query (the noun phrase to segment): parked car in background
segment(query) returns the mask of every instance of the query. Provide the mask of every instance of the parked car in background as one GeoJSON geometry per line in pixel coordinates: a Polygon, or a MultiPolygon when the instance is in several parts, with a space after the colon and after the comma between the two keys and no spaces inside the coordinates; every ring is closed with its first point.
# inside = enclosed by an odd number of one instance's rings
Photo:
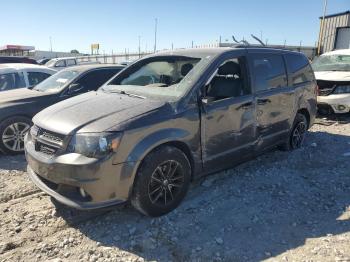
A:
{"type": "Polygon", "coordinates": [[[38,84],[44,80],[57,72],[57,71],[48,68],[43,66],[21,63],[20,64],[14,63],[8,64],[0,64],[0,92],[20,88],[29,88],[34,86],[38,84]]]}
{"type": "Polygon", "coordinates": [[[277,146],[287,150],[299,148],[302,144],[307,130],[314,122],[316,111],[316,83],[313,72],[307,58],[303,54],[284,50],[241,47],[243,48],[192,49],[158,53],[141,59],[126,68],[98,90],[58,103],[38,113],[33,119],[34,125],[25,137],[25,148],[29,175],[36,185],[44,191],[66,205],[81,209],[93,209],[121,203],[130,199],[135,208],[144,214],[151,216],[163,215],[177,207],[185,196],[191,180],[201,175],[224,169],[258,155],[267,150],[277,146]]]}
{"type": "Polygon", "coordinates": [[[37,63],[41,65],[45,65],[47,62],[51,60],[51,58],[45,58],[37,60],[37,63]]]}
{"type": "Polygon", "coordinates": [[[326,53],[317,58],[312,64],[317,81],[319,90],[318,99],[318,108],[320,112],[324,114],[335,113],[346,113],[350,112],[350,49],[345,49],[343,50],[338,50],[326,53]]]}
{"type": "Polygon", "coordinates": [[[11,154],[22,153],[24,145],[23,143],[25,134],[29,129],[32,123],[31,119],[37,113],[43,109],[55,103],[89,91],[96,90],[109,79],[120,71],[124,67],[119,65],[86,65],[82,66],[70,67],[59,72],[45,80],[31,89],[24,88],[15,90],[2,92],[0,95],[0,150],[4,153],[11,154]]]}
{"type": "Polygon", "coordinates": [[[64,68],[72,66],[81,65],[86,64],[84,65],[91,64],[99,64],[101,63],[96,61],[84,62],[78,63],[77,59],[73,57],[66,57],[62,58],[54,58],[49,60],[45,65],[45,66],[58,70],[64,69],[64,68]]]}
{"type": "Polygon", "coordinates": [[[64,68],[72,66],[76,66],[78,64],[76,58],[72,57],[65,57],[63,58],[56,58],[50,59],[50,60],[46,62],[45,66],[49,67],[50,68],[55,68],[56,70],[60,70],[64,68]]]}
{"type": "Polygon", "coordinates": [[[37,64],[36,60],[27,57],[11,56],[0,56],[0,64],[7,63],[22,63],[37,64]]]}

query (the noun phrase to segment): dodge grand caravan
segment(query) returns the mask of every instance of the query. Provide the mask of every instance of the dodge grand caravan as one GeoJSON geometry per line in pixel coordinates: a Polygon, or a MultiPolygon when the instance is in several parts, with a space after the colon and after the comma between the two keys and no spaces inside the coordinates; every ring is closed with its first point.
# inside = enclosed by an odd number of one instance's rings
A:
{"type": "Polygon", "coordinates": [[[25,147],[29,175],[37,186],[60,202],[79,209],[93,209],[121,203],[130,200],[135,208],[148,216],[160,216],[176,208],[185,196],[191,180],[201,175],[227,168],[277,146],[286,150],[298,149],[303,143],[306,130],[313,124],[316,111],[316,82],[307,58],[302,54],[283,50],[241,47],[243,48],[195,49],[158,53],[139,60],[128,67],[95,92],[87,93],[54,105],[38,113],[33,119],[34,125],[25,137],[25,147]]]}

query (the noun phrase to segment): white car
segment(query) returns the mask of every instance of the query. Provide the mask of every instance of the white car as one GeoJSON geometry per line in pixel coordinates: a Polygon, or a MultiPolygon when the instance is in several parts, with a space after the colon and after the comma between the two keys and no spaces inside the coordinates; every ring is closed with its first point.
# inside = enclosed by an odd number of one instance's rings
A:
{"type": "Polygon", "coordinates": [[[78,64],[76,59],[73,57],[65,57],[63,58],[54,58],[49,60],[49,61],[44,65],[50,68],[52,68],[56,70],[60,70],[64,68],[72,66],[76,66],[78,64]]]}
{"type": "Polygon", "coordinates": [[[0,64],[0,92],[20,88],[30,88],[36,85],[57,72],[56,70],[50,69],[46,67],[32,64],[18,63],[10,63],[6,64],[0,64]]]}
{"type": "Polygon", "coordinates": [[[317,58],[312,64],[312,65],[318,85],[319,93],[317,98],[319,111],[324,114],[335,113],[346,113],[350,112],[350,49],[344,49],[342,50],[338,50],[326,53],[317,58]]]}
{"type": "Polygon", "coordinates": [[[57,70],[61,70],[67,67],[68,67],[85,64],[98,64],[100,63],[96,61],[88,62],[78,62],[76,58],[74,57],[64,57],[60,58],[54,58],[49,60],[45,65],[46,66],[53,69],[57,70]]]}

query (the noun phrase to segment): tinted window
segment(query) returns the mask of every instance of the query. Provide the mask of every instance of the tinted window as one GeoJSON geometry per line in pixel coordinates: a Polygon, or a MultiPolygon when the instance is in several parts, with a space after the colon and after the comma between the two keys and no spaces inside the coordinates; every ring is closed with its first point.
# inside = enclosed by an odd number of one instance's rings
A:
{"type": "Polygon", "coordinates": [[[38,84],[50,76],[50,75],[45,73],[39,72],[28,72],[28,78],[29,86],[34,86],[38,84]]]}
{"type": "Polygon", "coordinates": [[[245,69],[244,58],[230,59],[223,63],[218,69],[216,74],[212,80],[207,88],[207,96],[212,97],[216,100],[218,100],[233,97],[238,97],[243,95],[250,94],[250,90],[247,84],[247,81],[245,69]]]}
{"type": "Polygon", "coordinates": [[[12,74],[4,74],[0,75],[0,91],[3,91],[13,89],[15,88],[15,79],[14,74],[10,73],[12,74]]]}
{"type": "Polygon", "coordinates": [[[25,84],[24,76],[23,72],[19,72],[15,74],[15,78],[16,88],[21,88],[26,87],[26,82],[25,84]]]}
{"type": "Polygon", "coordinates": [[[23,73],[11,73],[7,74],[4,74],[0,75],[0,91],[10,90],[12,89],[25,87],[25,82],[23,77],[23,73]]]}
{"type": "Polygon", "coordinates": [[[277,54],[252,54],[252,64],[253,68],[254,80],[256,91],[261,91],[280,87],[287,86],[287,82],[286,73],[284,62],[282,56],[277,54]]]}
{"type": "Polygon", "coordinates": [[[304,55],[298,54],[286,54],[285,57],[287,65],[288,72],[290,76],[291,84],[293,85],[297,85],[305,82],[312,81],[314,78],[313,72],[308,60],[304,55]]]}
{"type": "Polygon", "coordinates": [[[118,73],[121,69],[115,68],[111,69],[99,69],[88,73],[75,83],[79,83],[82,87],[82,91],[89,91],[96,90],[105,83],[113,76],[118,73]]]}
{"type": "Polygon", "coordinates": [[[71,66],[76,65],[76,61],[73,59],[70,59],[66,60],[66,62],[67,66],[71,66]]]}

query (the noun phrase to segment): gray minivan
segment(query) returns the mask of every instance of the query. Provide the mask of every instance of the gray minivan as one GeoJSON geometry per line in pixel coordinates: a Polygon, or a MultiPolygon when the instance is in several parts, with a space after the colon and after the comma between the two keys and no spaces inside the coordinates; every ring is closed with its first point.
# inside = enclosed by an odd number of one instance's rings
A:
{"type": "Polygon", "coordinates": [[[307,58],[303,54],[284,50],[264,48],[236,47],[232,48],[193,49],[157,53],[141,59],[126,68],[98,90],[72,98],[54,105],[38,113],[33,119],[34,125],[25,138],[25,147],[29,175],[37,186],[60,202],[79,209],[93,209],[112,205],[130,200],[135,208],[148,216],[160,216],[176,208],[185,196],[191,180],[199,176],[227,168],[256,156],[276,146],[286,150],[299,148],[302,144],[307,130],[314,122],[316,111],[316,82],[307,58]]]}

